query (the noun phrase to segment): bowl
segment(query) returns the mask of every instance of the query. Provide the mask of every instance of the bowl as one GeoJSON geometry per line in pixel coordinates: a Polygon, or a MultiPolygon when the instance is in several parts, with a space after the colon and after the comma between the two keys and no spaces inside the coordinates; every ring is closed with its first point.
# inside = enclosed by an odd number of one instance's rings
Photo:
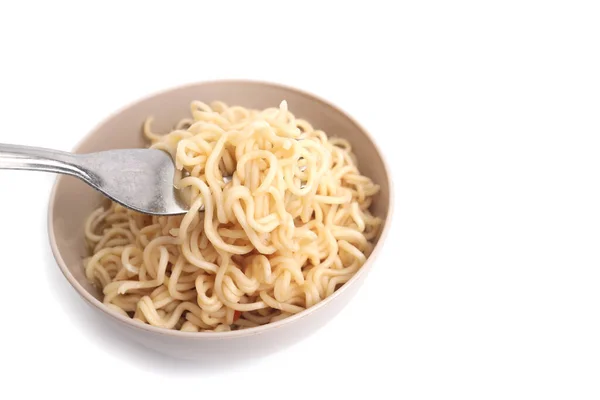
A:
{"type": "Polygon", "coordinates": [[[287,100],[290,109],[296,116],[307,120],[330,136],[342,137],[349,140],[357,157],[360,171],[381,186],[381,191],[373,201],[372,212],[383,219],[384,223],[372,253],[362,268],[345,284],[332,295],[310,308],[280,321],[249,329],[218,333],[210,332],[181,332],[142,324],[122,316],[103,305],[100,291],[88,282],[84,273],[82,259],[88,255],[83,234],[84,222],[87,216],[104,201],[102,195],[75,178],[61,175],[55,182],[49,204],[49,237],[52,250],[60,270],[79,295],[108,323],[123,335],[151,349],[171,356],[188,359],[244,358],[264,355],[290,345],[312,334],[334,317],[351,299],[364,281],[378,256],[391,223],[392,205],[392,184],[389,172],[381,153],[368,133],[356,122],[338,108],[315,96],[296,89],[275,84],[251,81],[214,81],[188,85],[161,92],[129,105],[109,117],[84,138],[74,150],[78,154],[120,148],[133,148],[148,147],[141,132],[142,123],[151,115],[155,117],[153,126],[156,131],[167,131],[181,118],[188,115],[190,101],[197,100],[207,102],[219,100],[229,104],[261,109],[276,106],[283,100],[287,100]]]}

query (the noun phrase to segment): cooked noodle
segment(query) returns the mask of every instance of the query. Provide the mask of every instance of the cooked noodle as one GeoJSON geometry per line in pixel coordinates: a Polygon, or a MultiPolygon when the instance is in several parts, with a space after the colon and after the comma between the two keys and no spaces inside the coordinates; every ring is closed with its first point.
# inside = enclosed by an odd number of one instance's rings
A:
{"type": "Polygon", "coordinates": [[[96,209],[86,221],[85,234],[93,255],[84,261],[87,278],[103,289],[104,303],[117,312],[153,326],[192,332],[205,331],[225,331],[252,327],[280,320],[314,305],[328,296],[352,277],[366,261],[382,221],[368,212],[372,199],[379,189],[370,179],[360,174],[349,141],[330,137],[289,112],[285,101],[278,107],[260,111],[214,102],[209,105],[195,101],[191,105],[192,118],[183,120],[167,136],[152,133],[150,118],[144,126],[144,134],[152,143],[151,147],[169,152],[175,160],[177,170],[175,184],[191,208],[185,215],[165,217],[145,215],[125,208],[113,202],[109,207],[96,209]],[[233,177],[227,184],[222,177],[233,177]]]}

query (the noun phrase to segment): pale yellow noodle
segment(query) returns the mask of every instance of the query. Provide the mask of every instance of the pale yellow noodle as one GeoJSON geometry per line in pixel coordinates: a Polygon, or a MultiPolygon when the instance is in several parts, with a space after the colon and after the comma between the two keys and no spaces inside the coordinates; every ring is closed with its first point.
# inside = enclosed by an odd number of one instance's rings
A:
{"type": "Polygon", "coordinates": [[[121,314],[154,326],[188,332],[212,331],[219,332],[253,327],[286,318],[316,304],[331,294],[352,277],[365,262],[371,251],[382,221],[368,211],[380,187],[359,172],[351,145],[346,139],[332,138],[290,112],[285,101],[277,108],[254,110],[218,102],[206,103],[195,101],[190,106],[192,118],[182,119],[169,134],[162,135],[151,131],[152,117],[143,124],[143,133],[154,148],[164,150],[173,156],[177,170],[175,184],[191,208],[184,216],[160,217],[143,215],[113,203],[92,212],[86,222],[84,232],[92,254],[83,261],[87,278],[102,289],[106,305],[121,314]],[[225,183],[224,176],[232,176],[231,182],[225,183]]]}

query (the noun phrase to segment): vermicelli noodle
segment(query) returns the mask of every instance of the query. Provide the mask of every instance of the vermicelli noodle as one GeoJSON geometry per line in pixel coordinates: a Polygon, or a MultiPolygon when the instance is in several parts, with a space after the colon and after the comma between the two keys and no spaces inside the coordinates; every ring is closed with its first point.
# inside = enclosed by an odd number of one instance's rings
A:
{"type": "Polygon", "coordinates": [[[114,202],[93,212],[86,221],[85,234],[92,254],[84,262],[87,278],[103,290],[103,303],[121,314],[154,326],[185,331],[223,331],[253,327],[285,318],[312,306],[333,293],[359,270],[372,250],[372,242],[380,228],[381,220],[370,213],[369,208],[379,186],[360,174],[349,141],[331,137],[290,113],[284,100],[278,109],[253,110],[217,102],[209,104],[195,101],[191,105],[192,118],[181,120],[173,131],[163,136],[151,131],[151,118],[146,123],[143,130],[152,147],[169,152],[174,159],[177,170],[175,185],[191,208],[185,215],[162,217],[145,215],[125,208],[114,202]]]}

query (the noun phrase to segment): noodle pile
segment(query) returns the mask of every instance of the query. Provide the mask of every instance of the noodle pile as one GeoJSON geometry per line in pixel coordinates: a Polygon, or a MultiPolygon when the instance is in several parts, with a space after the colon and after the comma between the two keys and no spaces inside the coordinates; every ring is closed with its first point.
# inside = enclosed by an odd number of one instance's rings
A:
{"type": "Polygon", "coordinates": [[[345,139],[331,138],[289,112],[285,101],[277,108],[254,110],[213,101],[210,105],[196,101],[191,104],[192,118],[182,120],[172,132],[161,136],[152,132],[150,118],[144,126],[144,133],[154,148],[169,152],[175,161],[177,170],[175,184],[191,208],[185,215],[164,217],[144,215],[112,202],[109,207],[96,209],[86,221],[85,234],[92,255],[83,261],[87,278],[103,290],[104,304],[121,314],[154,326],[191,332],[206,331],[225,331],[253,327],[282,319],[312,306],[333,293],[361,268],[372,249],[372,242],[379,230],[382,221],[368,212],[373,197],[380,188],[359,172],[350,144],[345,139]]]}

